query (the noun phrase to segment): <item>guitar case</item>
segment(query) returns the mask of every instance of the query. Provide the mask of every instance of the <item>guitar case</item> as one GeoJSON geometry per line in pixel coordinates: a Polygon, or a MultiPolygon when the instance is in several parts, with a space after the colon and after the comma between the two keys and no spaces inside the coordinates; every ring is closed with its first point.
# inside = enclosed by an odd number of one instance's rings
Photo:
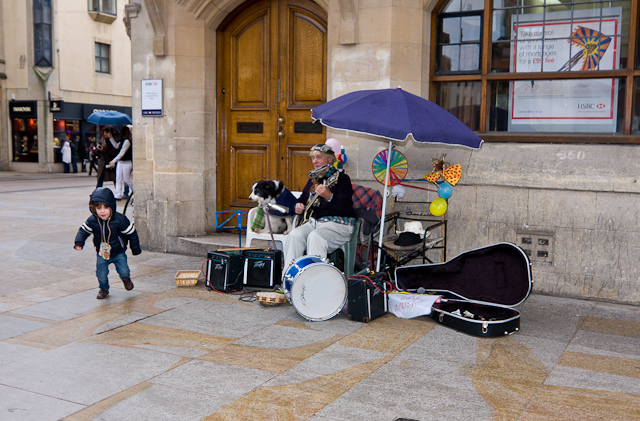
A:
{"type": "Polygon", "coordinates": [[[430,317],[438,323],[470,335],[482,337],[493,337],[513,334],[520,329],[520,312],[513,308],[523,303],[530,294],[533,282],[531,274],[531,263],[526,253],[519,247],[511,243],[498,243],[492,245],[465,252],[443,263],[398,267],[395,272],[395,280],[397,288],[404,291],[440,295],[444,298],[438,303],[434,304],[430,317]]]}

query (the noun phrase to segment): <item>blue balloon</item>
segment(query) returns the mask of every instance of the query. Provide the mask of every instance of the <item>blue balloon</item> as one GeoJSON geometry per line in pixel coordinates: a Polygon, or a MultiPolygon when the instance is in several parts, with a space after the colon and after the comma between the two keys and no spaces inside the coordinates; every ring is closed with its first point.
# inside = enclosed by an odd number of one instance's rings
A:
{"type": "Polygon", "coordinates": [[[453,192],[453,188],[451,184],[445,181],[446,182],[441,183],[438,188],[438,194],[440,198],[446,199],[450,198],[453,192]]]}

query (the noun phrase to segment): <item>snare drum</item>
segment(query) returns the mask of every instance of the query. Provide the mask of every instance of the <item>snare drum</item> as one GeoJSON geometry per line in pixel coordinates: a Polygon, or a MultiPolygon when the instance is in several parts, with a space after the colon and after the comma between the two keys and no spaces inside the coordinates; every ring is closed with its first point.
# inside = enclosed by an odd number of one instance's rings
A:
{"type": "Polygon", "coordinates": [[[285,272],[283,288],[286,297],[300,315],[311,321],[323,321],[334,317],[344,307],[347,297],[347,286],[345,277],[339,270],[322,258],[315,256],[302,256],[294,261],[285,272]]]}

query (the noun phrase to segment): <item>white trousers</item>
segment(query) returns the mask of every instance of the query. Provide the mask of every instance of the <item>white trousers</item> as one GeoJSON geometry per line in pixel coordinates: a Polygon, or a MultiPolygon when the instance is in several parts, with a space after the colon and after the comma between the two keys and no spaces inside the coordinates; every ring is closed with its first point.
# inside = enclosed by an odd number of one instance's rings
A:
{"type": "Polygon", "coordinates": [[[133,191],[132,168],[132,161],[118,161],[116,165],[116,171],[115,194],[115,198],[118,199],[123,197],[124,187],[124,182],[128,185],[130,189],[130,195],[133,191]]]}
{"type": "Polygon", "coordinates": [[[288,268],[295,259],[304,255],[314,255],[322,258],[326,258],[328,254],[334,251],[350,240],[352,234],[354,229],[354,225],[347,225],[329,221],[318,221],[311,217],[310,221],[294,229],[285,237],[284,246],[284,267],[288,268]]]}

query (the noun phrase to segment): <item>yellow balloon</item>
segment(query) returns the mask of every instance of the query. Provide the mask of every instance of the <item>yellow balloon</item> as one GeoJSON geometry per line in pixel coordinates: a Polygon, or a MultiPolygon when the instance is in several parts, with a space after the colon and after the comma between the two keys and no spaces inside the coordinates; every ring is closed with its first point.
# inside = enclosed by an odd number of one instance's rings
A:
{"type": "Polygon", "coordinates": [[[447,203],[445,199],[441,198],[437,198],[431,203],[430,207],[430,211],[432,215],[436,216],[440,216],[444,214],[446,212],[447,208],[447,203]]]}

